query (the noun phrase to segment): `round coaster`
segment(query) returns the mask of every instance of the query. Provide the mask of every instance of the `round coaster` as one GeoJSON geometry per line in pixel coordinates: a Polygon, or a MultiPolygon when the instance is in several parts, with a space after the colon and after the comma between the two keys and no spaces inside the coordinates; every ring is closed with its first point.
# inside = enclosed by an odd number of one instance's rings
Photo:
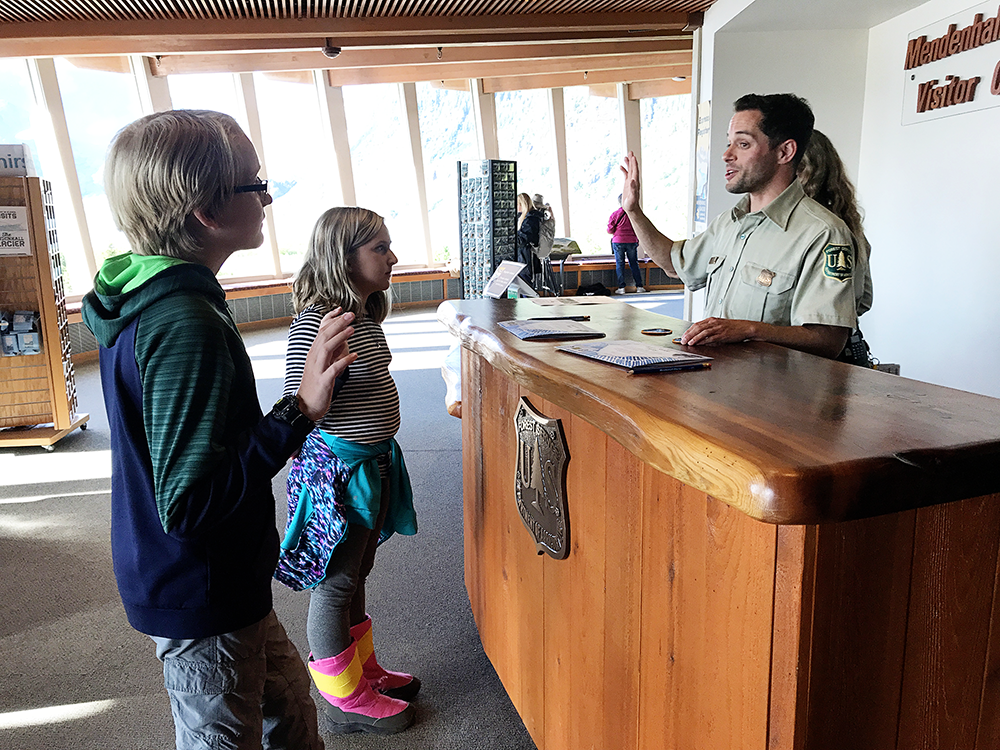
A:
{"type": "Polygon", "coordinates": [[[671,334],[673,330],[666,328],[648,328],[640,330],[642,334],[654,336],[667,335],[671,334]]]}

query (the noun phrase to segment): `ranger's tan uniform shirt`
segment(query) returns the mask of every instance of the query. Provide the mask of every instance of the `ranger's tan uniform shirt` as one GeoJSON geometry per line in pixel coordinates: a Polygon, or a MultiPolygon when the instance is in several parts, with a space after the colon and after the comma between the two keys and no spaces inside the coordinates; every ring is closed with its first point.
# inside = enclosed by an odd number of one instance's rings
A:
{"type": "Polygon", "coordinates": [[[804,194],[800,182],[796,180],[762,211],[748,213],[750,198],[747,194],[732,211],[720,214],[703,233],[692,239],[673,243],[671,258],[675,271],[690,289],[697,290],[707,286],[706,316],[757,321],[778,325],[822,324],[853,329],[857,326],[857,301],[854,283],[855,246],[849,230],[838,217],[804,194]]]}

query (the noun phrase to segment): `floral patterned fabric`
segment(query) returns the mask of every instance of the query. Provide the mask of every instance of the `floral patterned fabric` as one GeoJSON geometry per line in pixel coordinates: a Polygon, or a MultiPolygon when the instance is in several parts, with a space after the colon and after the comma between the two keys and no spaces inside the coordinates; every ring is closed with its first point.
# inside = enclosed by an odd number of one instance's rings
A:
{"type": "Polygon", "coordinates": [[[324,579],[328,562],[333,550],[346,534],[348,523],[342,510],[351,473],[350,467],[336,456],[322,438],[318,429],[310,433],[298,456],[292,463],[287,479],[288,519],[274,578],[295,591],[314,587],[324,579]]]}

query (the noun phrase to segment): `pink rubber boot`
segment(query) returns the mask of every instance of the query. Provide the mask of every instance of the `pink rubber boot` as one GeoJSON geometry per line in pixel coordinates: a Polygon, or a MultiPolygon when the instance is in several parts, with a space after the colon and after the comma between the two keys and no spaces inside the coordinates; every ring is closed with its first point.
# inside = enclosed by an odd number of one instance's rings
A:
{"type": "Polygon", "coordinates": [[[419,679],[412,675],[404,673],[386,670],[377,662],[374,652],[371,617],[367,615],[364,621],[350,628],[350,634],[356,642],[360,659],[363,665],[363,672],[364,676],[374,690],[386,696],[401,700],[411,700],[419,691],[421,684],[419,679]]]}
{"type": "Polygon", "coordinates": [[[362,731],[378,734],[394,734],[407,728],[414,721],[415,709],[407,703],[374,692],[363,673],[356,642],[352,641],[351,645],[337,656],[316,660],[311,657],[308,665],[313,679],[324,698],[328,701],[327,714],[330,720],[330,732],[340,734],[362,731]]]}

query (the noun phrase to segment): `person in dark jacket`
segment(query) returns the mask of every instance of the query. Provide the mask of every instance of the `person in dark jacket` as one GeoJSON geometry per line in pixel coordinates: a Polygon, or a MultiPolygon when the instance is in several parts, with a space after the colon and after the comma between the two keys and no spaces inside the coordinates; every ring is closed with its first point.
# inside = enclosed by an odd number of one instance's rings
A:
{"type": "Polygon", "coordinates": [[[271,481],[325,413],[352,358],[347,346],[353,315],[334,312],[325,317],[296,395],[281,399],[266,416],[260,411],[252,366],[216,275],[231,253],[261,245],[264,207],[271,202],[253,146],[232,118],[214,111],[157,112],[125,127],[112,141],[105,168],[105,187],[116,224],[127,236],[133,252],[107,260],[83,302],[83,318],[100,343],[100,369],[111,434],[112,460],[112,553],[118,587],[130,625],[153,639],[171,701],[178,748],[323,748],[305,666],[272,609],[271,580],[279,550],[271,481]]]}
{"type": "Polygon", "coordinates": [[[541,269],[541,265],[534,252],[533,248],[539,245],[541,223],[543,219],[542,212],[536,209],[530,196],[526,193],[520,193],[517,197],[517,209],[518,213],[516,241],[517,247],[517,261],[526,265],[518,274],[529,284],[533,284],[533,274],[541,269]]]}

